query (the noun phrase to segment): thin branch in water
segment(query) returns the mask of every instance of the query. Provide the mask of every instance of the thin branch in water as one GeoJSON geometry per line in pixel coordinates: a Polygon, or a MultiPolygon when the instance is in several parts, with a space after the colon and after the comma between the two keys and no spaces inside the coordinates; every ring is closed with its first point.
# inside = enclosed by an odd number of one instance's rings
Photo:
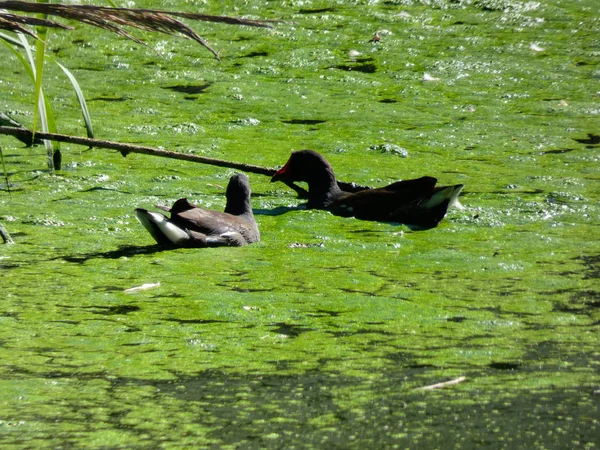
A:
{"type": "Polygon", "coordinates": [[[416,390],[422,390],[426,391],[431,390],[448,387],[451,386],[456,385],[466,380],[466,377],[462,376],[455,379],[444,382],[442,382],[435,384],[416,388],[416,390]]]}
{"type": "MultiPolygon", "coordinates": [[[[54,133],[42,132],[36,132],[35,136],[40,139],[45,139],[58,142],[64,142],[91,147],[102,148],[117,150],[125,155],[129,153],[136,153],[182,160],[235,169],[251,173],[255,173],[270,176],[275,175],[276,169],[257,166],[195,155],[157,149],[149,147],[103,140],[80,137],[54,133]]],[[[0,134],[11,135],[17,138],[31,139],[32,133],[30,130],[22,128],[0,126],[0,134]]]]}
{"type": "MultiPolygon", "coordinates": [[[[120,151],[124,156],[130,153],[137,153],[194,162],[239,170],[250,173],[272,176],[276,173],[276,169],[206,157],[202,156],[162,150],[149,147],[81,137],[53,133],[39,132],[34,135],[38,138],[92,147],[111,149],[120,151]]],[[[10,135],[19,139],[32,139],[32,132],[26,129],[13,127],[0,126],[0,134],[10,135]]],[[[354,192],[365,189],[369,189],[369,187],[338,181],[338,185],[344,190],[354,192]]],[[[294,190],[301,196],[305,190],[290,182],[287,185],[294,190]]]]}
{"type": "MultiPolygon", "coordinates": [[[[13,119],[5,113],[0,112],[0,126],[14,127],[24,129],[22,130],[29,131],[23,125],[13,119]]],[[[31,135],[25,138],[21,137],[16,137],[28,147],[30,147],[34,144],[42,144],[42,142],[39,138],[35,137],[32,143],[31,139],[31,135]]],[[[1,147],[0,148],[0,157],[2,156],[1,147]]],[[[3,160],[2,162],[3,166],[4,164],[3,160]]]]}
{"type": "Polygon", "coordinates": [[[4,243],[9,244],[14,244],[14,242],[7,230],[6,230],[2,224],[1,222],[0,225],[0,237],[2,237],[4,243]]]}

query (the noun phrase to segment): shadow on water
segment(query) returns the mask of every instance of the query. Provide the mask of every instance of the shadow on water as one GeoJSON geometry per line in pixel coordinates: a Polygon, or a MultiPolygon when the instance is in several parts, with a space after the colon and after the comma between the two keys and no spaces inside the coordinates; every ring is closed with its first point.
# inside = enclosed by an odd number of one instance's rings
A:
{"type": "Polygon", "coordinates": [[[142,254],[152,254],[168,250],[161,247],[155,244],[155,245],[140,246],[126,245],[121,246],[116,250],[105,252],[98,252],[76,255],[70,255],[60,256],[52,259],[60,259],[69,262],[81,264],[94,259],[118,259],[124,257],[131,257],[142,254]]]}
{"type": "Polygon", "coordinates": [[[586,315],[593,317],[598,309],[600,308],[600,294],[598,291],[590,290],[575,290],[572,294],[567,302],[563,301],[558,301],[554,302],[553,311],[556,312],[564,312],[572,314],[579,314],[586,315]]]}
{"type": "Polygon", "coordinates": [[[316,125],[321,124],[326,122],[326,120],[314,119],[291,119],[287,120],[282,120],[281,122],[286,124],[297,125],[316,125]]]}
{"type": "MultiPolygon", "coordinates": [[[[327,333],[336,338],[365,335],[395,336],[398,334],[388,331],[369,328],[359,328],[361,329],[353,330],[327,331],[327,333]]],[[[384,341],[372,341],[378,344],[384,341]]]]}
{"type": "Polygon", "coordinates": [[[253,209],[253,214],[257,215],[277,216],[285,214],[292,211],[304,210],[306,209],[303,205],[299,205],[294,207],[280,206],[270,209],[266,209],[262,208],[258,209],[253,209]]]}
{"type": "Polygon", "coordinates": [[[378,69],[372,58],[362,58],[352,61],[346,64],[341,64],[327,67],[331,69],[336,69],[344,71],[353,72],[351,71],[366,73],[375,73],[378,69]]]}
{"type": "Polygon", "coordinates": [[[583,256],[575,258],[575,260],[581,260],[583,263],[585,268],[584,269],[585,275],[583,279],[596,279],[600,278],[600,253],[595,255],[583,256]]]}
{"type": "Polygon", "coordinates": [[[298,9],[298,14],[318,14],[331,12],[335,12],[336,9],[333,7],[325,7],[323,8],[298,9]]]}
{"type": "Polygon", "coordinates": [[[110,315],[124,315],[141,310],[140,306],[132,305],[124,305],[102,306],[99,305],[94,307],[98,311],[90,311],[94,314],[103,315],[107,316],[110,315]]]}
{"type": "Polygon", "coordinates": [[[249,293],[268,292],[272,292],[278,290],[274,288],[264,289],[259,289],[243,288],[236,286],[230,287],[225,283],[220,283],[217,285],[221,286],[226,287],[231,291],[233,292],[244,293],[249,293]]]}
{"type": "Polygon", "coordinates": [[[591,148],[596,147],[599,143],[600,145],[600,135],[597,135],[592,133],[588,133],[588,138],[586,139],[587,138],[573,139],[577,142],[589,146],[586,148],[591,148]]]}
{"type": "MultiPolygon", "coordinates": [[[[251,448],[274,448],[272,441],[277,438],[277,448],[297,448],[300,441],[307,448],[404,448],[408,446],[418,448],[490,448],[490,434],[499,442],[518,442],[522,448],[571,448],[575,438],[584,446],[597,440],[599,426],[597,420],[600,406],[591,391],[558,388],[513,392],[509,390],[492,390],[484,401],[469,398],[460,387],[429,392],[414,389],[440,380],[427,374],[432,368],[412,360],[412,355],[398,354],[393,362],[404,362],[401,369],[396,366],[382,377],[374,379],[315,369],[295,374],[260,374],[240,375],[214,370],[205,370],[191,376],[173,373],[174,379],[160,380],[112,376],[96,371],[72,373],[63,371],[48,371],[42,377],[46,379],[76,379],[81,385],[107,380],[105,394],[99,398],[88,397],[84,389],[77,399],[65,398],[60,401],[69,408],[70,415],[64,414],[63,422],[80,425],[85,416],[86,431],[94,431],[95,411],[114,403],[123,411],[142,406],[161,415],[177,414],[183,425],[202,429],[202,435],[190,435],[187,442],[210,439],[217,446],[231,446],[251,448]],[[364,403],[364,393],[370,391],[378,393],[364,403]],[[149,388],[161,394],[155,398],[147,394],[149,388]],[[324,446],[323,442],[340,442],[339,446],[324,446]],[[561,433],[547,433],[548,424],[561,433]],[[444,428],[432,424],[453,424],[444,428]],[[406,424],[411,424],[410,433],[406,424]]],[[[103,416],[104,423],[136,440],[160,440],[164,445],[181,443],[181,436],[165,438],[163,428],[132,426],[130,415],[122,412],[103,416]]],[[[510,362],[495,362],[486,368],[467,373],[467,384],[472,378],[499,371],[519,372],[521,364],[510,362]]],[[[78,433],[63,433],[54,437],[56,447],[78,447],[78,433]]],[[[302,361],[292,359],[275,361],[279,370],[296,366],[302,361]]],[[[12,366],[11,371],[20,377],[34,375],[29,368],[12,366]]],[[[35,415],[37,420],[56,420],[44,408],[35,415]]],[[[329,359],[321,363],[330,364],[343,359],[329,359]]]]}
{"type": "Polygon", "coordinates": [[[208,88],[213,84],[211,82],[206,84],[192,85],[183,85],[185,84],[180,85],[166,86],[162,87],[163,89],[167,89],[175,92],[189,94],[200,94],[204,92],[208,88]]]}
{"type": "Polygon", "coordinates": [[[297,324],[290,324],[283,322],[278,322],[269,326],[274,327],[271,332],[289,337],[296,337],[303,333],[308,332],[314,330],[311,328],[303,325],[297,324]]]}
{"type": "Polygon", "coordinates": [[[131,97],[126,96],[114,97],[104,96],[100,96],[91,99],[88,101],[95,101],[116,102],[122,102],[126,101],[131,100],[131,97]]]}
{"type": "Polygon", "coordinates": [[[199,324],[203,325],[203,324],[226,323],[233,323],[231,322],[226,320],[204,319],[186,319],[172,318],[168,318],[163,320],[173,322],[183,325],[195,324],[199,324]]]}
{"type": "Polygon", "coordinates": [[[266,57],[269,56],[269,53],[265,51],[254,51],[247,54],[240,56],[243,58],[266,57]]]}
{"type": "Polygon", "coordinates": [[[339,317],[344,312],[336,311],[332,311],[321,309],[317,309],[315,312],[311,313],[307,313],[307,316],[312,317],[339,317]]]}
{"type": "Polygon", "coordinates": [[[90,188],[81,190],[80,192],[88,192],[109,191],[116,192],[126,194],[133,194],[130,192],[112,188],[108,188],[101,186],[96,186],[90,188]]]}
{"type": "Polygon", "coordinates": [[[521,367],[521,363],[506,362],[493,362],[487,365],[490,369],[501,370],[513,371],[518,369],[521,367]]]}
{"type": "Polygon", "coordinates": [[[561,149],[557,149],[544,151],[534,151],[530,152],[530,154],[535,155],[539,155],[558,154],[562,154],[571,152],[575,150],[576,149],[570,148],[565,148],[561,149]]]}

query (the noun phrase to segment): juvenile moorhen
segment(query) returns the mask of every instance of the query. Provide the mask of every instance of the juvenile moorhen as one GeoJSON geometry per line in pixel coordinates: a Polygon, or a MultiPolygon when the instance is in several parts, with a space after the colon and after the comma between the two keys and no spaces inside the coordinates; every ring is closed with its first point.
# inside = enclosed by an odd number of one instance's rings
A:
{"type": "Polygon", "coordinates": [[[224,212],[204,209],[192,204],[185,198],[180,199],[175,202],[172,208],[158,207],[171,213],[170,219],[160,213],[155,213],[139,208],[135,209],[135,215],[138,220],[147,230],[160,246],[167,248],[190,247],[197,248],[223,246],[241,246],[259,241],[260,236],[250,203],[250,187],[248,177],[242,174],[235,174],[229,181],[226,192],[226,206],[224,212]]]}
{"type": "Polygon", "coordinates": [[[432,228],[437,226],[446,214],[449,207],[456,199],[464,186],[460,184],[452,186],[436,187],[437,179],[427,176],[416,179],[400,181],[381,188],[367,189],[352,193],[344,191],[338,186],[332,167],[323,156],[313,150],[300,150],[292,153],[286,164],[270,180],[287,182],[302,181],[308,183],[308,208],[327,210],[336,215],[367,220],[402,223],[415,230],[432,228]]]}

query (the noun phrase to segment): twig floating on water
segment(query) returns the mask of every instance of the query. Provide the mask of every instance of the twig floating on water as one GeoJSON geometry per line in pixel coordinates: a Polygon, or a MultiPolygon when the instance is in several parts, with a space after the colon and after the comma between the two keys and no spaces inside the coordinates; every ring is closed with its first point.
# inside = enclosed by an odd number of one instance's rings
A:
{"type": "Polygon", "coordinates": [[[462,376],[455,379],[431,385],[416,388],[416,390],[431,390],[448,387],[448,386],[452,386],[460,383],[466,380],[466,377],[462,376]]]}
{"type": "Polygon", "coordinates": [[[151,289],[156,287],[160,287],[160,282],[156,282],[158,283],[148,283],[130,288],[124,290],[125,293],[130,293],[142,291],[151,289]]]}

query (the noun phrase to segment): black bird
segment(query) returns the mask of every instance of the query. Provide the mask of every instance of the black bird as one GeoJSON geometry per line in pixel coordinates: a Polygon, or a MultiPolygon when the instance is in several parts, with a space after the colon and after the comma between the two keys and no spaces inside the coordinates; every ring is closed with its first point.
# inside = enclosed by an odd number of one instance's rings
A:
{"type": "Polygon", "coordinates": [[[363,190],[356,192],[346,192],[339,187],[331,165],[323,156],[313,150],[300,150],[292,153],[285,165],[270,180],[287,182],[302,181],[308,183],[308,208],[327,210],[336,215],[346,217],[354,217],[365,220],[402,223],[416,230],[436,227],[445,216],[449,207],[457,198],[464,185],[436,187],[437,179],[429,176],[410,180],[399,181],[384,187],[363,190]]]}
{"type": "Polygon", "coordinates": [[[140,208],[135,209],[135,215],[138,220],[162,247],[168,248],[191,247],[195,248],[225,246],[241,246],[260,241],[260,236],[250,203],[250,196],[251,192],[248,177],[242,174],[235,174],[229,181],[226,192],[226,206],[224,212],[204,209],[192,204],[185,198],[177,200],[171,208],[159,207],[170,212],[170,219],[160,213],[151,212],[140,208]]]}

